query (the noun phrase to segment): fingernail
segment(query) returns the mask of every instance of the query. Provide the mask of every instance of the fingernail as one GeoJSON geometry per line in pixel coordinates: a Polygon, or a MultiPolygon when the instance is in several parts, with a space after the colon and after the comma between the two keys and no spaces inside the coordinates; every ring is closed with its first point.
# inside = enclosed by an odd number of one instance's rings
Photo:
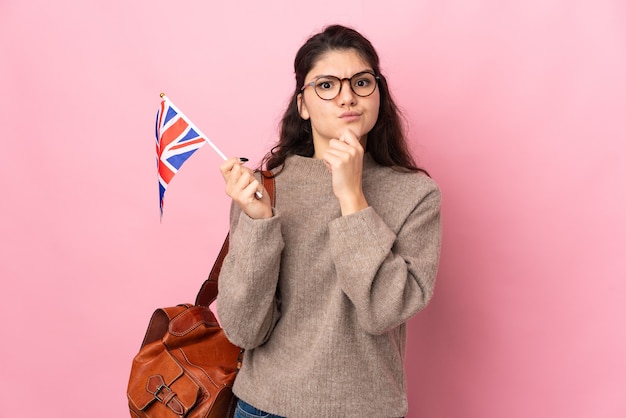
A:
{"type": "Polygon", "coordinates": [[[239,158],[240,162],[248,162],[249,160],[249,159],[245,157],[241,157],[239,158]]]}

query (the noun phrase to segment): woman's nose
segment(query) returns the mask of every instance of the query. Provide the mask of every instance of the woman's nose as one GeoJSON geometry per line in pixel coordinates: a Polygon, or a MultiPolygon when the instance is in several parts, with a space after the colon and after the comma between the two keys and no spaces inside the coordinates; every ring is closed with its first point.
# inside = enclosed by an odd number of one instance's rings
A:
{"type": "Polygon", "coordinates": [[[356,100],[356,94],[352,91],[351,83],[349,79],[345,78],[345,79],[341,80],[341,88],[338,97],[341,105],[346,104],[344,103],[354,104],[356,100]]]}

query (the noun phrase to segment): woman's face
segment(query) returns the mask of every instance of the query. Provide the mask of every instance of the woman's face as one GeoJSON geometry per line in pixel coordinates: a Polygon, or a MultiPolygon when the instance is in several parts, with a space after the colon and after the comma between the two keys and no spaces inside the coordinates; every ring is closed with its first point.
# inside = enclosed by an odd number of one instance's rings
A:
{"type": "MultiPolygon", "coordinates": [[[[359,73],[366,71],[373,72],[371,66],[367,64],[355,50],[331,50],[320,58],[305,78],[305,88],[298,97],[298,103],[300,114],[303,119],[310,119],[316,154],[327,146],[329,140],[334,138],[338,139],[347,127],[359,137],[363,147],[368,134],[374,126],[378,117],[380,101],[380,94],[377,86],[371,95],[364,97],[358,95],[351,89],[349,80],[342,80],[340,93],[333,100],[323,100],[317,94],[314,87],[306,85],[324,75],[334,76],[340,79],[347,79],[359,73]]],[[[319,91],[331,84],[325,84],[318,87],[319,91]]]]}

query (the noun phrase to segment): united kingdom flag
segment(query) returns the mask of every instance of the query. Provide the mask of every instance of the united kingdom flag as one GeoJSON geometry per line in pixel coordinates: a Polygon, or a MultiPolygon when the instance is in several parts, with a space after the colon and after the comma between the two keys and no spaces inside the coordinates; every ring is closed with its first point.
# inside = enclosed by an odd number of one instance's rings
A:
{"type": "Polygon", "coordinates": [[[160,212],[162,217],[163,212],[164,194],[171,180],[186,160],[197,150],[209,141],[191,122],[187,117],[183,114],[168,100],[166,96],[162,95],[162,99],[156,118],[156,142],[157,164],[159,183],[159,192],[160,212]]]}

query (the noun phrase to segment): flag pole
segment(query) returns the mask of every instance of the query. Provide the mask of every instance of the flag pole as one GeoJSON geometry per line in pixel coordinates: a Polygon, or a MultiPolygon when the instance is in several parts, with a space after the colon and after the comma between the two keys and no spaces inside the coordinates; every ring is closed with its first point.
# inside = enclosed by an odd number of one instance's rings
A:
{"type": "MultiPolygon", "coordinates": [[[[186,119],[187,121],[192,128],[201,136],[202,136],[215,151],[223,160],[227,159],[226,155],[201,131],[187,118],[186,119]]],[[[166,100],[175,111],[180,114],[183,114],[164,93],[161,93],[160,96],[162,99],[166,100]]]]}

